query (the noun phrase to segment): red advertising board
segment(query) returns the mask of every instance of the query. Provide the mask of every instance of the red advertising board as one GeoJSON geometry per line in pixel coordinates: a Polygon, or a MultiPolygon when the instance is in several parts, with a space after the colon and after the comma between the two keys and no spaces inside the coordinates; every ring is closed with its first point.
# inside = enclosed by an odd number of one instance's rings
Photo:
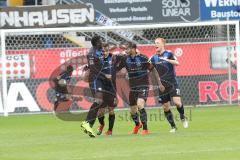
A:
{"type": "MultiPolygon", "coordinates": [[[[178,59],[180,63],[180,65],[176,67],[177,76],[186,76],[205,75],[226,74],[228,70],[215,70],[211,68],[210,54],[210,50],[212,47],[223,46],[227,44],[221,43],[209,43],[207,44],[184,44],[170,45],[166,47],[166,49],[172,51],[178,59]]],[[[76,68],[80,67],[82,65],[87,63],[86,58],[77,59],[76,57],[82,56],[87,54],[88,49],[82,48],[55,48],[53,49],[26,50],[12,51],[8,51],[7,54],[29,54],[29,57],[33,57],[31,61],[33,61],[34,72],[32,73],[31,78],[37,78],[35,79],[44,78],[48,78],[54,70],[58,67],[63,63],[70,60],[71,64],[76,68]]],[[[141,52],[149,57],[155,53],[155,47],[151,45],[146,46],[140,46],[138,47],[141,52]]],[[[78,69],[74,73],[74,75],[79,75],[78,69]]]]}

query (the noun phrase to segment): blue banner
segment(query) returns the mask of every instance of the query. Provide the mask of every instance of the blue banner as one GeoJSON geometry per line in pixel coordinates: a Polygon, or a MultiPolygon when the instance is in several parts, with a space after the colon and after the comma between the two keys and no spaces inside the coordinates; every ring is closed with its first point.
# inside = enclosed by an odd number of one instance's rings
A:
{"type": "Polygon", "coordinates": [[[240,18],[240,0],[200,0],[200,18],[202,21],[209,20],[227,20],[229,17],[229,20],[239,20],[240,18]]]}

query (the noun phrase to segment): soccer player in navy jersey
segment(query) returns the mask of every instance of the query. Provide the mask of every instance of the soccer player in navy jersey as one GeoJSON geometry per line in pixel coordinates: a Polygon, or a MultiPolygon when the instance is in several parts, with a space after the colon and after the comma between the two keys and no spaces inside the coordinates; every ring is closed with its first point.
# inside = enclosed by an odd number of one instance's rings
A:
{"type": "Polygon", "coordinates": [[[101,72],[106,75],[104,76],[107,78],[103,83],[107,92],[104,93],[103,98],[104,102],[104,106],[101,108],[100,109],[98,113],[98,120],[100,124],[100,125],[98,128],[97,134],[100,135],[101,135],[105,124],[104,121],[105,115],[104,117],[105,110],[107,107],[109,114],[109,125],[108,129],[106,133],[107,136],[112,135],[112,132],[115,120],[115,116],[114,109],[117,105],[116,90],[116,74],[119,70],[118,67],[121,61],[122,56],[120,55],[114,55],[111,53],[110,53],[113,48],[110,48],[108,43],[104,43],[103,46],[103,48],[104,62],[102,71],[101,72]]]}
{"type": "MultiPolygon", "coordinates": [[[[116,92],[115,90],[116,86],[115,82],[116,78],[115,67],[112,66],[112,64],[117,64],[118,59],[122,56],[114,56],[115,58],[114,59],[111,53],[111,55],[106,57],[105,52],[103,49],[103,45],[100,37],[99,36],[95,36],[91,39],[92,47],[87,55],[89,72],[88,79],[89,84],[94,100],[94,102],[90,108],[86,119],[87,120],[82,122],[81,127],[84,131],[86,133],[91,137],[95,137],[95,133],[93,132],[92,127],[97,117],[100,108],[101,110],[106,108],[106,106],[115,107],[116,96],[116,92]]],[[[113,111],[110,112],[112,113],[110,117],[111,121],[109,129],[107,132],[108,135],[111,135],[115,116],[113,111]]],[[[102,123],[102,121],[100,116],[100,120],[102,123]]]]}
{"type": "Polygon", "coordinates": [[[102,50],[102,42],[100,37],[98,36],[94,36],[91,40],[92,47],[91,47],[87,56],[89,72],[88,80],[89,82],[89,86],[93,96],[94,100],[94,101],[87,115],[86,121],[81,122],[81,127],[85,133],[89,135],[91,137],[95,137],[95,133],[92,129],[94,122],[97,117],[97,115],[99,108],[103,107],[104,103],[103,102],[104,82],[106,79],[105,75],[100,71],[103,69],[104,60],[104,56],[102,50]]]}
{"type": "Polygon", "coordinates": [[[170,131],[171,133],[175,133],[177,128],[173,118],[173,115],[170,109],[170,103],[172,97],[172,99],[174,104],[175,104],[180,115],[180,118],[182,122],[184,128],[188,128],[188,122],[184,114],[184,107],[181,98],[180,90],[178,82],[176,78],[175,67],[175,66],[179,65],[179,63],[176,57],[170,52],[166,50],[165,49],[166,40],[162,38],[156,38],[155,42],[156,52],[150,59],[150,61],[152,64],[156,69],[159,74],[162,83],[165,87],[165,92],[160,94],[159,97],[159,103],[163,104],[164,113],[167,119],[171,126],[172,127],[170,131]]]}
{"type": "MultiPolygon", "coordinates": [[[[126,68],[128,72],[129,84],[130,88],[129,99],[130,110],[131,116],[134,122],[135,122],[135,126],[131,133],[133,134],[137,134],[139,129],[143,126],[143,129],[141,133],[143,135],[149,134],[147,123],[147,115],[146,111],[144,107],[148,96],[149,84],[148,75],[149,69],[150,71],[155,68],[149,63],[148,58],[144,55],[137,52],[137,45],[130,42],[126,45],[126,51],[125,51],[128,55],[123,58],[122,61],[121,66],[126,68]],[[140,114],[140,121],[139,119],[138,110],[140,114]]],[[[163,92],[164,88],[160,82],[159,87],[163,92]]]]}

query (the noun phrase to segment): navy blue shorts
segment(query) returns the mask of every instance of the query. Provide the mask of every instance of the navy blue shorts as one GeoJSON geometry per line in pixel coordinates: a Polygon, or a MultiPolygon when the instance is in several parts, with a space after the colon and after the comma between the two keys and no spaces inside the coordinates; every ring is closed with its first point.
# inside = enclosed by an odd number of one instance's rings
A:
{"type": "Polygon", "coordinates": [[[180,89],[177,82],[172,82],[162,81],[163,86],[164,84],[165,90],[162,94],[159,90],[159,103],[165,103],[172,100],[170,99],[173,97],[181,97],[180,90],[180,89]]]}
{"type": "Polygon", "coordinates": [[[93,80],[93,81],[89,83],[91,91],[93,95],[94,96],[96,92],[101,92],[103,95],[103,101],[105,105],[104,106],[116,107],[117,104],[115,103],[117,102],[116,97],[116,83],[111,81],[107,79],[97,79],[93,80]]]}
{"type": "Polygon", "coordinates": [[[137,99],[139,98],[144,99],[145,103],[146,102],[148,95],[149,88],[147,87],[137,87],[139,88],[135,88],[131,89],[133,88],[130,89],[129,98],[129,104],[130,106],[137,105],[137,99]]]}

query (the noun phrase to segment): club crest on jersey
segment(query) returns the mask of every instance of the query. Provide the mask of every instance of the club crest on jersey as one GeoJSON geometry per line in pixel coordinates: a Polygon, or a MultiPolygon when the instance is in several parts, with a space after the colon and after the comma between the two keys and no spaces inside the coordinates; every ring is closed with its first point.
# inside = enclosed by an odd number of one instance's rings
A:
{"type": "Polygon", "coordinates": [[[138,67],[141,66],[141,62],[139,61],[137,61],[136,64],[138,67]]]}

